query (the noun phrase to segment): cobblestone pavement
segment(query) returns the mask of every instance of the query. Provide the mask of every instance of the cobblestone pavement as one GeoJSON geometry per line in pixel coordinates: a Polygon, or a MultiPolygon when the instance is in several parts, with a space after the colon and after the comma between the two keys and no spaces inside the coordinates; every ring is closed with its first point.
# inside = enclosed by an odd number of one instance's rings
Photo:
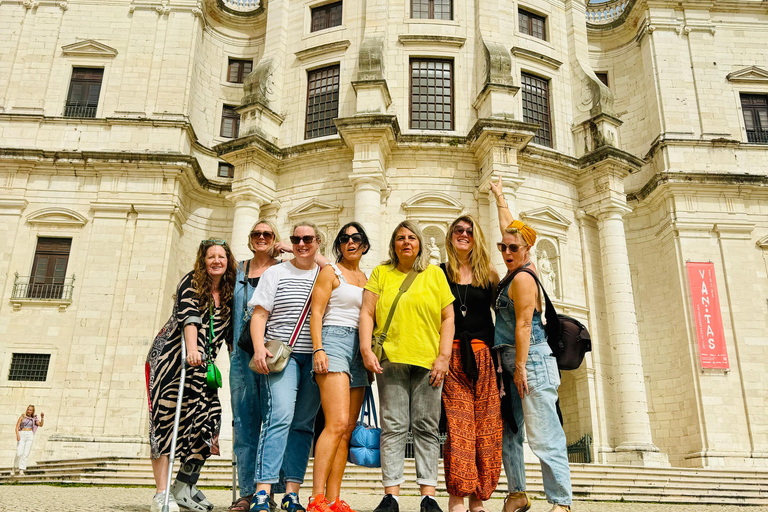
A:
{"type": "MultiPolygon", "coordinates": [[[[0,511],[81,512],[111,511],[118,512],[148,512],[154,489],[131,487],[65,487],[38,485],[0,485],[0,511]]],[[[768,512],[768,507],[754,506],[686,505],[576,501],[573,508],[575,512],[756,512],[768,512]]],[[[357,511],[371,511],[379,502],[381,496],[373,494],[349,494],[344,497],[357,511]]],[[[212,502],[217,505],[215,512],[224,512],[231,501],[231,490],[208,489],[204,491],[212,502]]],[[[417,512],[419,508],[419,498],[415,496],[402,496],[400,509],[404,512],[417,512]]],[[[548,512],[552,506],[542,500],[535,500],[530,512],[548,512]]],[[[502,499],[493,499],[486,503],[488,512],[500,512],[502,505],[502,499]]],[[[438,501],[443,509],[447,511],[447,498],[441,496],[438,501]]],[[[307,498],[302,494],[302,502],[307,498]]]]}

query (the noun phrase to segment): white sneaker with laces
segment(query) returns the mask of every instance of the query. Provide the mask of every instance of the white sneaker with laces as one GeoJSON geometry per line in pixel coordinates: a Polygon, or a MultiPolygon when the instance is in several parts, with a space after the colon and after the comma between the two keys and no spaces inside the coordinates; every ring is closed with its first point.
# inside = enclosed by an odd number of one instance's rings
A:
{"type": "MultiPolygon", "coordinates": [[[[162,512],[163,507],[165,499],[165,495],[167,491],[161,491],[163,492],[156,493],[153,498],[150,509],[151,512],[162,512]]],[[[169,512],[179,512],[179,507],[172,493],[169,498],[169,506],[168,508],[169,512]]]]}

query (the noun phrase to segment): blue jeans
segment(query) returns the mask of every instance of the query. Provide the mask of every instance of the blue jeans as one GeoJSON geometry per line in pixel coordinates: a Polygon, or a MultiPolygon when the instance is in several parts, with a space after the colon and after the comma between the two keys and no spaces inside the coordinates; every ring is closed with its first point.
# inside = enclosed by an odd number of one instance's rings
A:
{"type": "Polygon", "coordinates": [[[230,380],[231,400],[234,422],[234,450],[237,460],[237,471],[241,497],[255,494],[255,476],[258,447],[262,421],[260,396],[261,376],[248,368],[250,355],[239,348],[235,341],[230,360],[230,380]]]}
{"type": "Polygon", "coordinates": [[[312,376],[313,357],[311,353],[303,354],[293,353],[284,371],[277,373],[271,373],[263,378],[262,399],[262,427],[259,445],[256,478],[257,483],[276,484],[282,471],[287,482],[303,483],[314,433],[314,420],[320,406],[320,396],[319,389],[312,376]]]}
{"type": "MultiPolygon", "coordinates": [[[[557,392],[560,382],[556,359],[552,355],[552,351],[546,342],[530,345],[526,368],[528,379],[529,394],[522,400],[514,385],[507,393],[511,400],[514,417],[518,427],[518,433],[514,435],[509,427],[504,429],[502,457],[510,493],[524,491],[526,487],[523,446],[524,430],[527,434],[530,448],[540,460],[545,495],[551,504],[572,505],[572,494],[566,440],[555,406],[558,396],[557,392]]],[[[508,346],[502,349],[501,358],[503,369],[513,375],[515,364],[515,346],[508,346]]]]}

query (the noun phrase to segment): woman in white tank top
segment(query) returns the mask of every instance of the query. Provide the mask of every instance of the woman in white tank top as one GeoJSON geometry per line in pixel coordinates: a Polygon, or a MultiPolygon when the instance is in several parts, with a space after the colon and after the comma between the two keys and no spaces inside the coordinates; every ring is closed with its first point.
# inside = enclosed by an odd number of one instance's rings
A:
{"type": "Polygon", "coordinates": [[[313,496],[308,506],[308,512],[354,512],[339,496],[342,478],[346,466],[349,443],[364,398],[365,386],[369,385],[368,378],[359,349],[358,325],[364,287],[368,279],[359,266],[360,257],[369,251],[370,244],[361,224],[353,222],[343,226],[333,243],[333,250],[337,260],[336,264],[328,265],[320,272],[312,296],[310,327],[313,345],[313,373],[320,390],[322,406],[325,418],[325,426],[316,444],[313,472],[313,496]]]}

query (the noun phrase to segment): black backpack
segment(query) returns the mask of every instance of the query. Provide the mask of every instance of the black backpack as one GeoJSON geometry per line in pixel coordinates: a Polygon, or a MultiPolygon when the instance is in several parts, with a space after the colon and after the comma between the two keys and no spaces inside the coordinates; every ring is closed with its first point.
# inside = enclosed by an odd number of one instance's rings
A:
{"type": "Polygon", "coordinates": [[[500,283],[499,289],[508,282],[510,283],[519,272],[527,272],[533,277],[543,293],[546,306],[545,315],[546,323],[544,327],[547,334],[548,343],[556,359],[559,370],[576,370],[582,363],[586,352],[591,351],[591,337],[586,327],[576,319],[557,313],[535,272],[528,268],[520,268],[504,279],[503,283],[500,283]]]}

